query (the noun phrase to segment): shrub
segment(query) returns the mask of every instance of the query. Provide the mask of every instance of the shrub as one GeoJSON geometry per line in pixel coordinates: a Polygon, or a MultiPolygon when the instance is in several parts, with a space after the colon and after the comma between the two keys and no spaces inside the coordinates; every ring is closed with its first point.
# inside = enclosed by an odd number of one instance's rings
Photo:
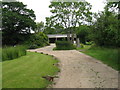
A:
{"type": "Polygon", "coordinates": [[[44,46],[49,45],[48,38],[44,33],[40,32],[38,33],[34,33],[36,34],[31,35],[30,39],[24,43],[24,44],[28,46],[29,49],[34,49],[39,47],[43,47],[44,46]]]}
{"type": "Polygon", "coordinates": [[[83,48],[84,48],[84,44],[80,44],[80,47],[83,48]]]}
{"type": "Polygon", "coordinates": [[[88,41],[90,42],[86,42],[86,45],[91,45],[95,42],[92,41],[88,41]]]}
{"type": "Polygon", "coordinates": [[[29,46],[29,49],[35,49],[39,47],[35,44],[33,44],[29,46]]]}
{"type": "Polygon", "coordinates": [[[2,61],[9,60],[11,60],[19,57],[22,56],[26,55],[26,48],[23,46],[19,46],[21,45],[14,47],[6,47],[2,49],[2,61]]]}
{"type": "Polygon", "coordinates": [[[57,41],[56,44],[56,50],[69,50],[76,49],[76,48],[71,42],[65,41],[57,41]]]}

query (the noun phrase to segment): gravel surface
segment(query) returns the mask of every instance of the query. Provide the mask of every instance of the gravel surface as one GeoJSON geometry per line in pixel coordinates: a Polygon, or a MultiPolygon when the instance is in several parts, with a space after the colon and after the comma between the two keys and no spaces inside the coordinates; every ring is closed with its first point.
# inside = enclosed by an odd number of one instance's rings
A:
{"type": "Polygon", "coordinates": [[[29,51],[33,51],[33,52],[37,51],[38,52],[42,52],[46,54],[52,55],[59,59],[60,61],[60,68],[61,70],[59,74],[58,73],[59,77],[54,79],[55,85],[54,83],[53,88],[118,88],[118,71],[117,71],[106,65],[101,62],[100,61],[93,58],[78,51],[74,50],[67,50],[55,51],[51,50],[56,46],[53,44],[52,44],[49,46],[37,49],[31,50],[27,50],[29,51]]]}

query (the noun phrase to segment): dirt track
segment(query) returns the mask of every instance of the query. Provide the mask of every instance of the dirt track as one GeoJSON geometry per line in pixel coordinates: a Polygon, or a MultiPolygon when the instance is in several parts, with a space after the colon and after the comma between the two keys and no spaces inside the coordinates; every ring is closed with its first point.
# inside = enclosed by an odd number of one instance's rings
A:
{"type": "Polygon", "coordinates": [[[59,59],[60,61],[60,66],[61,72],[59,74],[59,78],[54,80],[54,82],[57,84],[53,85],[53,88],[117,88],[118,86],[118,71],[114,70],[110,67],[93,58],[78,51],[74,50],[69,50],[63,51],[65,50],[59,51],[52,51],[53,47],[55,47],[55,45],[53,44],[50,46],[49,46],[42,48],[31,50],[29,51],[33,51],[42,52],[51,55],[53,55],[59,59]]]}

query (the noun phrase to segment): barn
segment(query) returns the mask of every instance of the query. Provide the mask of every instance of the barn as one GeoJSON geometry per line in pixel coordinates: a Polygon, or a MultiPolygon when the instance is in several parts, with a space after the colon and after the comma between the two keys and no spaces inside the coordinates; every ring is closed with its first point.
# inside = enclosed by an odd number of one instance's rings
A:
{"type": "MultiPolygon", "coordinates": [[[[55,43],[55,41],[59,40],[59,41],[63,40],[67,40],[67,34],[49,34],[47,35],[49,39],[49,43],[55,43]]],[[[75,40],[76,38],[76,33],[74,36],[75,40]]],[[[72,36],[72,34],[70,34],[70,39],[72,36]]]]}

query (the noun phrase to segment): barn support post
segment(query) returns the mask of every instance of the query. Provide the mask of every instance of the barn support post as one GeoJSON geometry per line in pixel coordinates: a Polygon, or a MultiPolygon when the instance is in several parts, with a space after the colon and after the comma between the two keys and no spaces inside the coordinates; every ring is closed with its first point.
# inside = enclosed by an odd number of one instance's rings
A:
{"type": "Polygon", "coordinates": [[[80,42],[79,38],[76,38],[76,43],[77,45],[75,46],[80,47],[80,42]]]}
{"type": "Polygon", "coordinates": [[[70,41],[70,33],[68,33],[67,36],[67,40],[70,41]]]}
{"type": "Polygon", "coordinates": [[[48,43],[50,43],[49,37],[48,39],[48,43]]]}
{"type": "Polygon", "coordinates": [[[56,39],[55,41],[57,41],[57,36],[56,39]]]}

